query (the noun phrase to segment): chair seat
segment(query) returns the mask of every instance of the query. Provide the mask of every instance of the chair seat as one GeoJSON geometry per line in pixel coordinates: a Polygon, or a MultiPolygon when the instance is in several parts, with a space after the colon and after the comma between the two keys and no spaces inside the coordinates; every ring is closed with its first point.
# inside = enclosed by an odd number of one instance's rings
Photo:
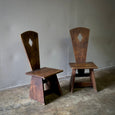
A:
{"type": "Polygon", "coordinates": [[[45,68],[41,68],[37,70],[31,71],[26,73],[27,75],[34,76],[38,77],[45,78],[49,77],[58,73],[63,72],[63,70],[56,69],[52,68],[44,67],[45,68]]]}
{"type": "Polygon", "coordinates": [[[69,63],[71,68],[74,69],[97,69],[98,67],[92,62],[88,62],[84,63],[78,63],[80,64],[73,63],[69,63]]]}

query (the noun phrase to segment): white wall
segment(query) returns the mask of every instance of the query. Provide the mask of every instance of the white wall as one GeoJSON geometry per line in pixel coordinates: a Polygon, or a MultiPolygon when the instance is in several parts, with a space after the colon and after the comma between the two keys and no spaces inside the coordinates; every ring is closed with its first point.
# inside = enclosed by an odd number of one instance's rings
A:
{"type": "Polygon", "coordinates": [[[0,69],[0,89],[6,88],[18,85],[29,84],[31,76],[27,76],[26,77],[25,72],[30,70],[29,64],[21,41],[20,34],[25,31],[30,30],[32,30],[38,32],[39,34],[40,53],[41,67],[45,66],[63,69],[64,71],[60,76],[60,77],[68,75],[67,74],[67,45],[66,41],[67,37],[66,33],[68,32],[68,26],[70,19],[69,21],[70,7],[70,0],[0,0],[0,37],[0,69]]]}
{"type": "Polygon", "coordinates": [[[114,43],[115,43],[114,35],[115,31],[114,26],[115,28],[115,13],[114,15],[115,9],[114,4],[115,4],[114,0],[100,0],[102,1],[96,0],[0,0],[0,90],[11,87],[13,87],[30,83],[30,76],[25,76],[25,72],[30,70],[29,64],[20,38],[20,34],[25,31],[30,30],[35,31],[39,33],[39,45],[40,53],[41,67],[45,66],[52,67],[65,70],[64,72],[57,77],[62,77],[70,74],[71,71],[68,64],[70,61],[74,61],[74,57],[73,52],[71,41],[69,33],[69,29],[76,27],[81,26],[87,27],[91,29],[90,34],[90,39],[89,44],[88,55],[87,60],[91,60],[95,62],[99,67],[99,68],[113,66],[115,65],[114,43]]]}

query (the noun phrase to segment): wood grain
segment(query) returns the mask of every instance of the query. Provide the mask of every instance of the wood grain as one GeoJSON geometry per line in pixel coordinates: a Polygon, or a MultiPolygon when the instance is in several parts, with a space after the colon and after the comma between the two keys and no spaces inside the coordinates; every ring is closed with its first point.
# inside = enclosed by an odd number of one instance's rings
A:
{"type": "Polygon", "coordinates": [[[97,91],[97,90],[95,78],[94,70],[92,69],[90,69],[90,76],[93,87],[95,91],[96,93],[97,91]]]}
{"type": "Polygon", "coordinates": [[[43,97],[45,97],[44,93],[44,89],[43,82],[42,78],[37,78],[33,76],[31,80],[30,93],[29,95],[31,99],[37,100],[38,101],[43,104],[45,104],[45,98],[43,97]]]}
{"type": "Polygon", "coordinates": [[[26,53],[29,60],[30,66],[32,70],[40,69],[40,62],[39,51],[38,38],[38,34],[36,32],[32,31],[27,31],[21,34],[21,36],[22,40],[26,53]],[[30,39],[32,43],[32,47],[29,43],[29,41],[30,39]]]}
{"type": "Polygon", "coordinates": [[[71,93],[73,93],[74,87],[75,77],[76,73],[76,69],[72,69],[72,73],[70,83],[70,89],[71,93]]]}
{"type": "Polygon", "coordinates": [[[40,70],[36,70],[29,72],[26,73],[27,75],[39,77],[44,78],[46,78],[61,72],[63,72],[63,70],[56,69],[52,68],[45,67],[43,68],[38,69],[40,70]]]}
{"type": "Polygon", "coordinates": [[[88,28],[78,27],[80,28],[75,28],[70,30],[71,39],[72,41],[73,47],[75,58],[77,64],[80,63],[82,63],[86,61],[87,50],[89,35],[89,29],[88,28]],[[82,36],[82,39],[81,42],[78,38],[79,34],[83,35],[82,36]]]}
{"type": "Polygon", "coordinates": [[[92,62],[86,62],[87,51],[89,36],[89,31],[91,31],[87,28],[82,27],[78,27],[78,28],[71,29],[70,32],[72,42],[74,53],[75,58],[76,62],[75,63],[71,63],[69,64],[72,69],[72,73],[70,81],[70,85],[71,83],[70,88],[71,92],[73,92],[73,89],[75,85],[74,86],[75,77],[90,76],[91,82],[85,83],[86,82],[81,82],[77,83],[77,87],[88,86],[93,86],[93,87],[96,92],[97,88],[96,90],[96,84],[95,80],[94,73],[93,69],[97,69],[98,67],[92,62]],[[91,72],[86,74],[84,70],[86,69],[89,69],[90,71],[91,72]],[[78,74],[77,75],[75,70],[78,70],[78,74]],[[78,37],[81,35],[81,38],[78,37]]]}
{"type": "Polygon", "coordinates": [[[62,70],[51,68],[43,67],[45,68],[40,68],[40,64],[39,49],[38,38],[38,34],[36,32],[32,31],[27,31],[23,33],[22,32],[21,36],[24,47],[30,64],[30,66],[32,70],[32,71],[26,73],[27,75],[31,75],[32,76],[30,90],[30,98],[38,101],[43,104],[46,104],[45,95],[46,93],[44,92],[54,93],[58,94],[60,96],[62,94],[60,86],[58,81],[57,76],[56,74],[61,72],[64,70],[62,70]],[[45,86],[47,87],[44,87],[45,86]],[[46,88],[46,91],[45,90],[46,88]]]}
{"type": "Polygon", "coordinates": [[[88,62],[84,63],[80,63],[78,64],[74,63],[70,63],[70,67],[73,69],[97,69],[98,67],[92,62],[88,62]]]}

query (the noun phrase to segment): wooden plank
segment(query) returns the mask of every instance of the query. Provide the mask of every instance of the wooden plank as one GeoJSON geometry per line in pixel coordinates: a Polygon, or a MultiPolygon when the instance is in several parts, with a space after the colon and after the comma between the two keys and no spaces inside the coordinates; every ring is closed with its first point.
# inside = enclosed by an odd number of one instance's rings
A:
{"type": "Polygon", "coordinates": [[[40,78],[32,77],[31,81],[30,92],[30,98],[38,101],[43,104],[45,104],[44,93],[44,88],[42,78],[40,78]]]}
{"type": "Polygon", "coordinates": [[[90,69],[90,76],[94,90],[95,90],[96,93],[97,91],[96,83],[95,79],[94,70],[92,69],[90,69]]]}
{"type": "Polygon", "coordinates": [[[44,78],[46,78],[61,72],[63,72],[63,70],[56,69],[52,68],[51,68],[46,67],[42,68],[38,70],[31,71],[26,73],[27,75],[39,77],[44,78]]]}
{"type": "Polygon", "coordinates": [[[82,87],[92,87],[92,83],[90,82],[76,82],[74,86],[79,88],[82,87]]]}
{"type": "Polygon", "coordinates": [[[76,74],[76,77],[89,77],[91,75],[89,73],[86,73],[82,74],[76,74]]]}
{"type": "Polygon", "coordinates": [[[98,67],[92,62],[87,62],[83,63],[78,63],[80,64],[74,63],[70,63],[70,67],[73,69],[97,69],[98,67]]]}
{"type": "Polygon", "coordinates": [[[71,37],[73,46],[74,53],[75,57],[76,63],[82,63],[86,61],[87,50],[89,35],[89,31],[91,31],[87,28],[82,27],[78,27],[78,28],[71,29],[70,32],[71,37]],[[80,41],[79,39],[79,35],[81,35],[82,39],[80,41]]]}
{"type": "Polygon", "coordinates": [[[38,38],[38,34],[35,32],[31,31],[27,31],[23,33],[22,32],[21,36],[24,47],[29,61],[31,69],[33,70],[38,69],[40,69],[40,64],[39,49],[38,38]]]}
{"type": "Polygon", "coordinates": [[[75,77],[76,73],[76,69],[72,69],[72,73],[70,83],[70,89],[71,93],[73,93],[74,87],[75,77]]]}

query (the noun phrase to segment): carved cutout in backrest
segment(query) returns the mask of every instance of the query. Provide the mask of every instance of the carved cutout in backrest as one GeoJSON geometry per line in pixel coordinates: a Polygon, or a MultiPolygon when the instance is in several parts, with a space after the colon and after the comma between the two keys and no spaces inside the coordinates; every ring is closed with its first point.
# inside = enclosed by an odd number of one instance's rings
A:
{"type": "Polygon", "coordinates": [[[40,69],[40,62],[39,51],[38,38],[38,34],[36,32],[32,31],[29,31],[22,33],[21,36],[23,44],[27,54],[27,56],[29,60],[30,65],[32,70],[40,69]]]}
{"type": "Polygon", "coordinates": [[[86,60],[87,50],[89,35],[89,29],[88,28],[78,27],[80,28],[75,28],[70,30],[70,33],[72,41],[73,48],[75,57],[76,63],[84,63],[86,60]]]}

